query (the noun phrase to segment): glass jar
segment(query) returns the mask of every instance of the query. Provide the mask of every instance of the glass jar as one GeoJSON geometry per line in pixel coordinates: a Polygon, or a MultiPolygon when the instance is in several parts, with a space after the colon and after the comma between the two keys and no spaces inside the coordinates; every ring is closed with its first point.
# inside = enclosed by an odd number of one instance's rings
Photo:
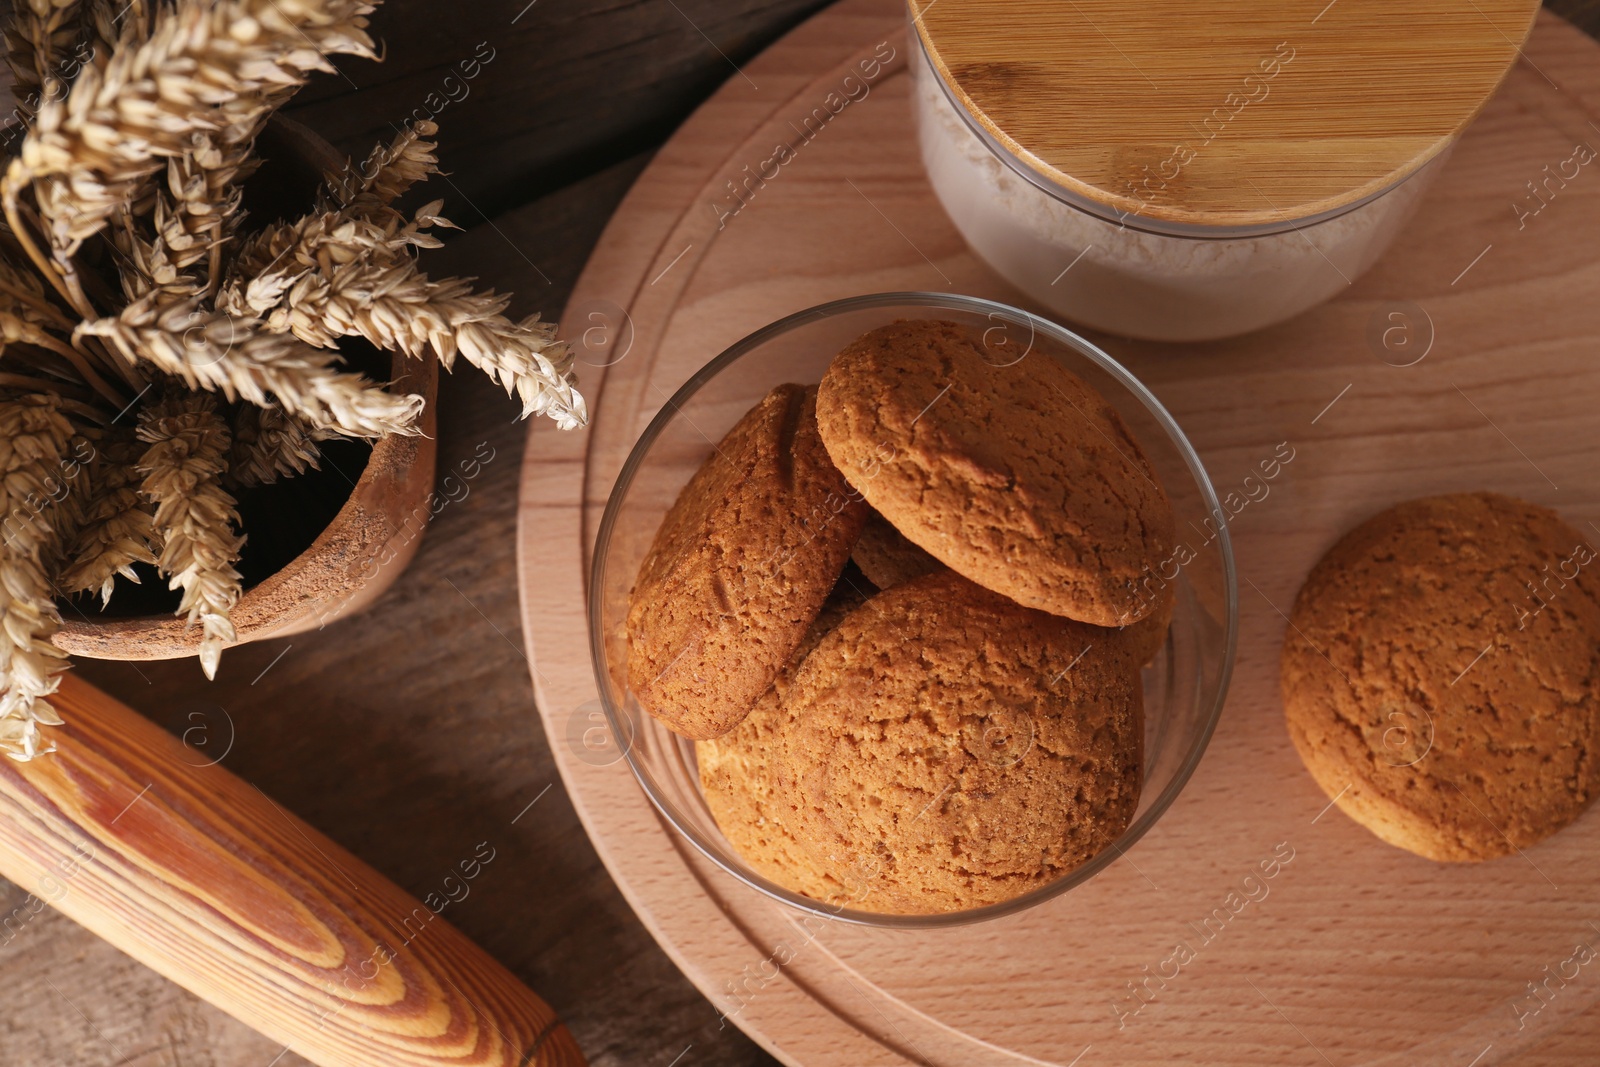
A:
{"type": "MultiPolygon", "coordinates": [[[[1296,167],[1317,156],[1337,170],[1338,137],[1316,144],[1318,120],[1344,133],[1341,107],[1356,107],[1362,87],[1351,84],[1347,99],[1307,109],[1294,99],[1276,115],[1265,102],[1303,71],[1326,84],[1326,72],[1291,42],[1257,47],[1252,59],[1181,56],[1200,69],[1230,70],[1239,92],[1218,95],[1229,107],[1198,111],[1218,90],[1201,85],[1188,94],[1166,92],[1173,120],[1149,119],[1140,133],[1153,148],[1138,151],[1108,141],[1099,155],[1112,161],[1095,169],[1096,147],[1084,141],[1060,145],[1074,134],[1109,136],[1115,125],[1053,115],[1049,100],[1033,101],[1004,81],[1070,87],[1080,56],[1054,70],[1047,46],[1034,46],[1017,62],[972,62],[974,14],[910,0],[916,126],[927,176],[944,208],[973,251],[1032,300],[1071,320],[1124,336],[1165,341],[1197,341],[1241,334],[1285,320],[1336,295],[1370,267],[1390,245],[1447,158],[1454,141],[1515,57],[1512,38],[1495,37],[1474,67],[1479,85],[1459,86],[1429,109],[1428,126],[1382,152],[1364,146],[1345,189],[1323,172],[1314,177],[1315,192],[1297,198],[1296,167]],[[1271,137],[1261,135],[1267,117],[1285,124],[1286,148],[1274,159],[1271,137]],[[933,50],[942,31],[951,43],[942,57],[933,50]],[[1212,171],[1194,180],[1197,157],[1212,171]],[[1179,114],[1206,115],[1197,125],[1179,114]],[[1238,136],[1252,122],[1252,141],[1238,136]]],[[[1079,107],[1129,107],[1104,89],[1058,89],[1079,107]]],[[[1011,19],[1022,34],[1030,17],[996,6],[981,27],[1001,39],[1012,30],[994,23],[1011,19]]],[[[1089,34],[1071,42],[1076,50],[1114,50],[1133,63],[1114,38],[1089,34]]],[[[1138,65],[1164,84],[1180,75],[1141,53],[1138,65]]],[[[1319,102],[1328,98],[1327,85],[1314,83],[1319,102]]],[[[1323,52],[1338,51],[1324,36],[1323,52]]]]}
{"type": "MultiPolygon", "coordinates": [[[[610,731],[642,787],[670,825],[713,862],[744,883],[791,907],[821,918],[892,928],[934,928],[998,919],[1040,904],[1088,880],[1133,846],[1175,800],[1201,759],[1221,713],[1236,650],[1238,623],[1236,571],[1224,512],[1199,457],[1176,423],[1145,386],[1094,344],[1034,314],[991,301],[942,293],[889,293],[850,298],[797,312],[742,339],[696,373],[666,402],[635,445],[618,475],[597,532],[589,585],[588,624],[600,700],[610,731]],[[953,912],[902,914],[822,903],[767,880],[723,835],[702,793],[695,746],[643,710],[627,683],[626,619],[631,589],[666,512],[725,432],[776,384],[818,382],[838,350],[868,331],[906,318],[952,321],[982,336],[1008,337],[1033,358],[1058,360],[1100,393],[1138,442],[1172,503],[1178,530],[1185,530],[1184,552],[1171,558],[1175,606],[1167,642],[1141,673],[1145,735],[1143,785],[1134,818],[1114,844],[1069,873],[1004,902],[953,912]]],[[[864,901],[873,890],[873,872],[836,871],[864,901]]]]}

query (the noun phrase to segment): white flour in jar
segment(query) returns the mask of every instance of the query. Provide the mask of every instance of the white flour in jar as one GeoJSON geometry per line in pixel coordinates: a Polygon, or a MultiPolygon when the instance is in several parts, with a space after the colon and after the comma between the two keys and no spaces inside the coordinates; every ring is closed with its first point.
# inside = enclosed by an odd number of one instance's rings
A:
{"type": "Polygon", "coordinates": [[[1194,341],[1236,335],[1279,322],[1327,300],[1372,265],[1397,233],[1448,153],[1442,154],[1388,192],[1336,217],[1283,232],[1252,236],[1184,237],[1152,233],[1102,219],[1057,198],[1026,179],[993,152],[954,105],[918,42],[913,62],[917,124],[925,168],[942,205],[973,250],[1028,296],[1071,320],[1124,336],[1169,341],[1194,341]]]}

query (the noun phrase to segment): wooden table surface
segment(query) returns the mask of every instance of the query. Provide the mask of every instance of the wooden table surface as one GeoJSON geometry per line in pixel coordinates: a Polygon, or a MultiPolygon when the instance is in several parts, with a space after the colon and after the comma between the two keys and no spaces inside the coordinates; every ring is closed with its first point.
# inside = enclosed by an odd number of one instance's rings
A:
{"type": "MultiPolygon", "coordinates": [[[[495,856],[448,917],[545,997],[566,1020],[594,1064],[667,1067],[774,1062],[719,1016],[654,944],[603,870],[557,780],[550,747],[533,706],[517,611],[513,548],[518,473],[525,435],[514,405],[478,375],[445,380],[439,408],[441,478],[469,458],[491,457],[439,513],[410,569],[369,613],[308,634],[230,651],[215,682],[207,685],[194,663],[79,663],[82,675],[182,735],[418,896],[434,891],[457,862],[487,841],[495,856]]],[[[608,216],[657,143],[742,61],[819,5],[813,0],[510,0],[473,4],[390,0],[374,19],[388,52],[384,65],[349,60],[305,91],[293,113],[351,153],[362,153],[403,115],[438,113],[448,215],[470,229],[433,256],[431,270],[472,274],[518,295],[514,310],[557,314],[608,216]],[[477,57],[478,77],[446,84],[460,62],[477,57]]],[[[0,881],[0,979],[8,990],[0,1034],[0,1063],[22,1067],[297,1067],[304,1063],[0,881]]],[[[1600,37],[1600,0],[1560,0],[1548,5],[1600,37]]]]}

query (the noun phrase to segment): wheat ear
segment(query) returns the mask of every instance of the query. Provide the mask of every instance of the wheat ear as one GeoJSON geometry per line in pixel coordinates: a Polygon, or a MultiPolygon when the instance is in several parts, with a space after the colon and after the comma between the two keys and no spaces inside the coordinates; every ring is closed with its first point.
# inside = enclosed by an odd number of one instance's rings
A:
{"type": "Polygon", "coordinates": [[[146,0],[84,0],[80,11],[85,40],[92,50],[90,60],[100,57],[109,57],[119,45],[141,42],[148,37],[150,25],[150,8],[146,0]]]}
{"type": "Polygon", "coordinates": [[[320,450],[317,442],[330,436],[277,406],[260,407],[242,404],[234,418],[234,439],[229,459],[229,474],[236,485],[247,487],[273,483],[280,479],[303,473],[309,469],[320,469],[320,450]]]}
{"type": "Polygon", "coordinates": [[[53,395],[31,394],[0,402],[0,595],[0,749],[15,760],[27,760],[54,747],[42,737],[40,727],[58,725],[62,722],[46,698],[59,687],[59,673],[66,669],[66,655],[49,641],[60,625],[47,565],[58,549],[54,495],[50,490],[66,463],[73,431],[53,395]]]}
{"type": "Polygon", "coordinates": [[[230,400],[241,397],[260,407],[275,402],[321,429],[349,436],[377,438],[390,434],[414,434],[424,398],[413,394],[392,394],[359,375],[337,371],[338,353],[314,348],[294,338],[261,330],[257,321],[209,309],[195,296],[166,303],[151,294],[128,305],[120,314],[81,325],[79,332],[104,338],[127,359],[145,361],[182,380],[191,388],[220,392],[230,400]]]}
{"type": "Polygon", "coordinates": [[[430,120],[419,120],[410,124],[389,143],[378,145],[356,171],[348,161],[341,173],[327,176],[329,207],[352,217],[374,219],[410,188],[438,171],[435,142],[425,139],[437,134],[438,126],[430,120]]]}
{"type": "Polygon", "coordinates": [[[69,262],[83,241],[102,230],[118,207],[141,199],[141,190],[166,160],[193,150],[195,136],[216,136],[228,144],[251,141],[268,114],[304,83],[311,70],[330,70],[327,53],[373,54],[365,24],[373,5],[359,0],[178,0],[175,7],[157,6],[148,38],[115,49],[107,62],[82,69],[66,98],[44,100],[0,188],[8,220],[36,263],[83,315],[93,312],[69,262]],[[31,185],[55,266],[33,245],[24,224],[21,195],[31,185]]]}
{"type": "Polygon", "coordinates": [[[8,61],[14,76],[13,92],[25,114],[35,108],[52,80],[59,80],[64,58],[79,36],[77,14],[78,0],[16,0],[13,21],[5,34],[8,51],[8,61]]]}
{"type": "Polygon", "coordinates": [[[234,499],[220,485],[231,437],[212,396],[192,393],[172,395],[147,406],[139,415],[138,438],[148,445],[137,464],[143,479],[139,491],[157,506],[152,524],[161,548],[158,565],[172,589],[183,590],[178,613],[191,626],[199,622],[202,628],[199,658],[207,678],[214,678],[223,647],[237,640],[230,614],[242,591],[241,575],[234,567],[245,539],[234,532],[239,520],[234,499]]]}
{"type": "Polygon", "coordinates": [[[61,581],[61,591],[70,594],[87,591],[97,592],[107,604],[118,574],[136,583],[140,580],[133,568],[134,563],[156,563],[152,508],[139,494],[140,475],[135,466],[144,452],[132,431],[119,429],[107,433],[100,443],[90,474],[90,492],[82,526],[73,542],[70,561],[61,581]]]}
{"type": "Polygon", "coordinates": [[[251,158],[254,141],[230,143],[211,136],[196,135],[192,150],[167,161],[167,186],[156,200],[155,227],[170,253],[173,266],[180,271],[209,260],[213,283],[220,286],[220,251],[237,217],[242,194],[241,182],[255,169],[258,161],[251,158]]]}
{"type": "Polygon", "coordinates": [[[331,211],[263,231],[243,253],[252,263],[264,260],[272,264],[241,287],[234,283],[219,296],[219,304],[264,317],[267,330],[288,332],[315,346],[330,347],[342,336],[361,336],[378,347],[418,356],[430,346],[448,371],[458,353],[523,402],[523,415],[545,414],[566,430],[588,422],[583,398],[576,390],[569,347],[554,339],[554,326],[533,316],[514,323],[502,314],[509,298],[492,292],[475,293],[466,279],[431,280],[419,269],[411,249],[437,244],[424,228],[443,223],[436,203],[424,206],[410,223],[390,211],[382,223],[331,211]]]}

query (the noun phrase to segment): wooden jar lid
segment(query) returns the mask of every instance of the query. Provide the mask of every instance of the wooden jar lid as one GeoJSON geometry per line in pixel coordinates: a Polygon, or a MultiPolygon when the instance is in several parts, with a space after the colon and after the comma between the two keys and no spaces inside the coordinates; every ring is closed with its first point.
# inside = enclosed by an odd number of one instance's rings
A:
{"type": "Polygon", "coordinates": [[[960,105],[997,141],[1043,178],[1112,211],[1182,224],[1252,226],[1309,218],[1353,205],[1405,178],[1449,145],[1497,88],[1531,29],[1540,0],[1139,0],[907,0],[928,57],[960,105]]]}

